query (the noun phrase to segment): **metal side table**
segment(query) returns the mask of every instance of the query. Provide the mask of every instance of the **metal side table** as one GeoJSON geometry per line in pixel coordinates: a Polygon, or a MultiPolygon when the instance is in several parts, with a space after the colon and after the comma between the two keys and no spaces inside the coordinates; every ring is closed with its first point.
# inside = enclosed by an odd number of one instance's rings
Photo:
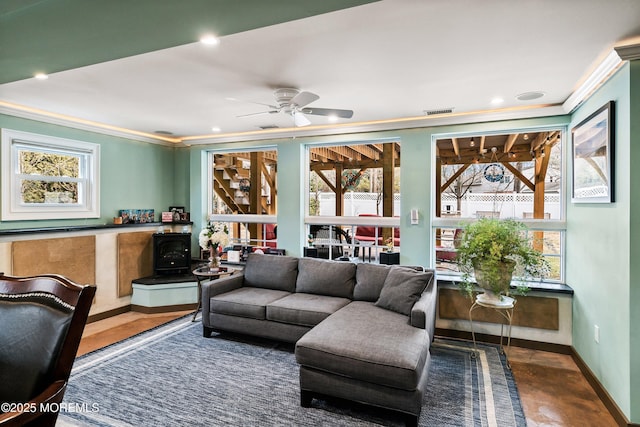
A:
{"type": "MultiPolygon", "coordinates": [[[[511,334],[513,315],[516,302],[516,299],[504,295],[500,301],[491,300],[487,299],[485,294],[478,294],[474,302],[469,311],[469,318],[474,348],[472,355],[474,358],[478,353],[474,329],[473,328],[473,311],[479,307],[489,308],[494,310],[506,320],[507,332],[507,348],[510,347],[511,334]]],[[[503,344],[505,322],[501,322],[500,343],[500,353],[506,355],[503,344]]],[[[511,368],[507,358],[507,367],[511,368]]]]}

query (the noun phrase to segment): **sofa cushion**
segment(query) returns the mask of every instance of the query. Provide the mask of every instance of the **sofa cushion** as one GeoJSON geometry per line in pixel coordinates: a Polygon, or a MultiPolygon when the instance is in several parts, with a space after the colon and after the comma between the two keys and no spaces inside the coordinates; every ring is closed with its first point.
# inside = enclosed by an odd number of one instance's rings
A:
{"type": "Polygon", "coordinates": [[[251,253],[248,257],[244,270],[244,286],[281,290],[291,292],[295,291],[298,265],[298,259],[293,257],[285,256],[266,255],[251,253]]]}
{"type": "Polygon", "coordinates": [[[390,270],[391,266],[367,263],[358,263],[356,270],[356,283],[355,283],[353,299],[374,302],[378,300],[385,280],[390,270]]]}
{"type": "Polygon", "coordinates": [[[411,309],[422,293],[433,278],[433,271],[422,272],[407,268],[392,268],[386,278],[378,300],[375,302],[376,306],[397,312],[408,316],[411,312],[411,309]]]}
{"type": "Polygon", "coordinates": [[[330,315],[351,302],[351,299],[302,293],[294,293],[267,305],[266,310],[266,316],[267,320],[306,326],[315,326],[330,315]]]}
{"type": "Polygon", "coordinates": [[[285,291],[250,287],[243,287],[210,298],[210,312],[214,313],[238,316],[262,320],[266,320],[266,306],[273,302],[291,294],[285,291]]]}
{"type": "Polygon", "coordinates": [[[347,298],[352,298],[355,279],[356,265],[349,262],[324,260],[311,258],[300,258],[298,264],[298,275],[296,285],[296,292],[300,292],[323,295],[347,298]]]}
{"type": "Polygon", "coordinates": [[[427,332],[423,329],[411,326],[404,315],[377,307],[372,302],[354,301],[330,316],[307,333],[297,342],[295,352],[297,362],[302,365],[359,380],[406,390],[416,390],[428,358],[430,339],[427,332]]]}

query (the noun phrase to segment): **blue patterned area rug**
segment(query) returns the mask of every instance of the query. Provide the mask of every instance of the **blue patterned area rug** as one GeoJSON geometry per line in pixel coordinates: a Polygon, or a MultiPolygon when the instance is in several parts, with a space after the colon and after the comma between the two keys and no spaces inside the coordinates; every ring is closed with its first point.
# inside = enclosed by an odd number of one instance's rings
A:
{"type": "MultiPolygon", "coordinates": [[[[185,317],[79,358],[75,363],[60,414],[57,426],[313,426],[332,426],[403,425],[402,419],[393,413],[340,400],[313,400],[312,408],[302,408],[299,403],[298,368],[291,345],[224,334],[207,339],[202,337],[202,326],[185,317]]],[[[503,357],[493,345],[479,345],[480,354],[475,358],[470,357],[472,344],[464,341],[437,339],[432,346],[432,364],[420,422],[420,426],[525,426],[526,422],[515,383],[503,357]]]]}

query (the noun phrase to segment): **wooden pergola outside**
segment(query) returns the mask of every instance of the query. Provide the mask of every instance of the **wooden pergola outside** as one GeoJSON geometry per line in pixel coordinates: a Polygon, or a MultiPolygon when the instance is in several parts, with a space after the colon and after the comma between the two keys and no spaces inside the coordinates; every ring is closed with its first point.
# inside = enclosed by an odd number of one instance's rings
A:
{"type": "MultiPolygon", "coordinates": [[[[232,214],[276,215],[277,207],[277,151],[255,151],[251,152],[219,153],[214,155],[213,176],[213,191],[232,214]]],[[[400,144],[396,142],[314,147],[310,148],[310,170],[316,173],[335,194],[335,213],[340,216],[344,214],[344,194],[349,190],[349,183],[344,180],[344,171],[355,170],[357,175],[362,175],[367,169],[382,168],[382,214],[386,217],[393,217],[393,209],[395,168],[400,166],[400,144]],[[330,170],[335,171],[334,177],[329,177],[326,172],[330,170]]],[[[255,224],[250,224],[250,234],[252,239],[262,239],[262,229],[255,224]]],[[[390,234],[391,230],[385,230],[384,234],[390,234]]]]}
{"type": "MultiPolygon", "coordinates": [[[[533,193],[533,219],[545,219],[545,186],[549,164],[551,150],[560,140],[560,130],[540,132],[516,133],[501,135],[490,135],[470,137],[441,139],[436,142],[436,204],[435,209],[437,218],[441,216],[441,203],[442,193],[458,179],[471,165],[496,163],[502,165],[513,174],[514,178],[530,189],[533,193]],[[534,173],[532,179],[527,178],[515,165],[519,162],[530,162],[534,161],[534,173]],[[446,182],[442,183],[442,170],[445,165],[460,165],[460,167],[446,182]]],[[[542,235],[537,231],[534,235],[534,244],[541,249],[542,243],[542,235]]]]}
{"type": "Polygon", "coordinates": [[[344,172],[348,170],[357,170],[356,175],[362,175],[367,169],[382,168],[383,183],[382,188],[382,217],[393,217],[393,207],[395,168],[400,166],[400,144],[396,142],[389,143],[362,144],[354,145],[315,147],[310,149],[310,170],[316,173],[335,194],[335,211],[337,216],[342,216],[344,212],[344,195],[349,189],[349,183],[344,180],[344,172]],[[325,172],[331,169],[335,172],[333,180],[328,177],[325,172]]]}

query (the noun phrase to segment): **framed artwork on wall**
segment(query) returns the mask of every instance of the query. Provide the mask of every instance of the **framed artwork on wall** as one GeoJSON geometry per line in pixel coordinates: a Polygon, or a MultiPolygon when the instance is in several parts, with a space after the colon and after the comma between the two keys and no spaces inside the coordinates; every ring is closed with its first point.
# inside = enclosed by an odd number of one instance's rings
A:
{"type": "Polygon", "coordinates": [[[572,129],[572,203],[611,203],[615,201],[615,115],[615,103],[611,100],[572,129]]]}

